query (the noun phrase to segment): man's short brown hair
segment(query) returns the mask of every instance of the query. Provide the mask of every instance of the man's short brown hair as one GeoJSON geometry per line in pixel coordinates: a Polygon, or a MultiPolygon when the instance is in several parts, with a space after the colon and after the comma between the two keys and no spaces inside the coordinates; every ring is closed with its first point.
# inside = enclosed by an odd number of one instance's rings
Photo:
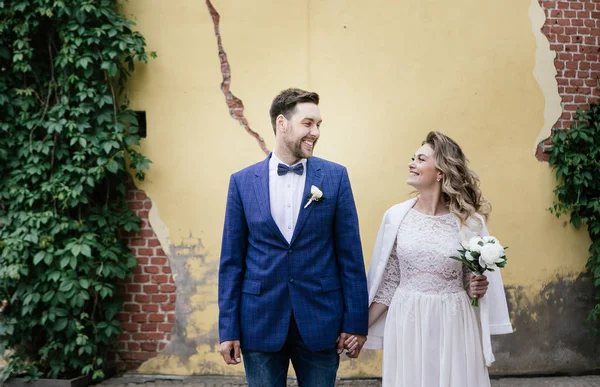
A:
{"type": "Polygon", "coordinates": [[[314,92],[310,92],[296,88],[290,88],[283,91],[275,97],[270,108],[270,114],[272,126],[275,134],[276,132],[276,119],[280,114],[289,120],[295,111],[296,105],[299,103],[313,103],[317,105],[319,104],[319,95],[314,92]]]}

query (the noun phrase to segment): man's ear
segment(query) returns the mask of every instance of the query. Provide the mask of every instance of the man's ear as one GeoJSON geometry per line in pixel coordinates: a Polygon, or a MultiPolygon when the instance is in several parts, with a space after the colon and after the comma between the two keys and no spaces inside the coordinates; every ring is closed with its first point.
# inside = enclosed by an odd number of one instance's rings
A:
{"type": "Polygon", "coordinates": [[[281,131],[285,132],[287,125],[287,120],[283,114],[281,114],[276,117],[276,131],[279,132],[281,131]]]}

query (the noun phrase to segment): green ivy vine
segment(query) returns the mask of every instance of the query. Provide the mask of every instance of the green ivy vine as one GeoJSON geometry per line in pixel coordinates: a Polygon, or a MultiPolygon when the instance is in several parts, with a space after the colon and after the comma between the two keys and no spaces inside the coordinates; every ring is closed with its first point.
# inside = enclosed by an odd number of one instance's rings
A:
{"type": "Polygon", "coordinates": [[[8,364],[0,373],[3,380],[13,376],[57,378],[84,375],[102,378],[108,354],[121,330],[117,315],[121,307],[117,282],[130,274],[136,263],[134,256],[118,236],[120,231],[138,231],[139,220],[126,205],[126,194],[131,168],[138,179],[142,179],[150,161],[134,149],[140,140],[137,121],[122,95],[135,63],[148,61],[144,37],[131,29],[134,23],[120,14],[118,1],[111,0],[0,0],[0,300],[7,300],[0,316],[0,350],[8,364]]]}
{"type": "Polygon", "coordinates": [[[550,211],[558,217],[564,214],[569,214],[569,221],[577,228],[585,224],[592,242],[589,251],[590,255],[586,265],[592,276],[596,291],[595,296],[596,304],[589,313],[587,321],[591,326],[594,333],[598,333],[598,324],[600,316],[600,106],[593,103],[587,111],[577,110],[573,124],[570,129],[562,131],[555,130],[552,138],[553,144],[551,149],[549,162],[555,173],[557,185],[554,191],[555,197],[553,205],[550,211]]]}

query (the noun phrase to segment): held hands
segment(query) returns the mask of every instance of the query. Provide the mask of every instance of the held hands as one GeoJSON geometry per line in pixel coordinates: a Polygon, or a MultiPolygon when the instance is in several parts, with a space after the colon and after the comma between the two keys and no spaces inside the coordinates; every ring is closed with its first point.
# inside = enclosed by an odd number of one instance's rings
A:
{"type": "Polygon", "coordinates": [[[485,275],[476,275],[472,273],[470,275],[470,281],[468,289],[468,293],[470,297],[482,298],[487,292],[489,283],[485,275]]]}
{"type": "Polygon", "coordinates": [[[226,363],[230,365],[236,365],[241,362],[240,347],[240,340],[234,340],[232,341],[225,341],[221,343],[220,348],[220,353],[226,363]]]}
{"type": "Polygon", "coordinates": [[[340,337],[339,337],[337,342],[338,354],[341,354],[346,348],[346,355],[350,358],[358,358],[358,357],[363,346],[367,340],[367,337],[363,335],[354,335],[346,333],[341,333],[340,337]]]}

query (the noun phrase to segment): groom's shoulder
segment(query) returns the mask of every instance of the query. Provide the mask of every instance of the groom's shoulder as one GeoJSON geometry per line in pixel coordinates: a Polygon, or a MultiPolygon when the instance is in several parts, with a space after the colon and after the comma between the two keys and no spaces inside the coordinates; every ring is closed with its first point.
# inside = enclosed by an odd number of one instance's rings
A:
{"type": "Polygon", "coordinates": [[[236,178],[242,178],[244,177],[253,175],[258,174],[266,161],[267,160],[263,160],[256,163],[246,167],[233,173],[232,175],[236,178]]]}
{"type": "Polygon", "coordinates": [[[314,156],[310,158],[310,163],[323,169],[330,171],[342,172],[346,170],[346,167],[338,163],[332,161],[317,157],[314,156]]]}

